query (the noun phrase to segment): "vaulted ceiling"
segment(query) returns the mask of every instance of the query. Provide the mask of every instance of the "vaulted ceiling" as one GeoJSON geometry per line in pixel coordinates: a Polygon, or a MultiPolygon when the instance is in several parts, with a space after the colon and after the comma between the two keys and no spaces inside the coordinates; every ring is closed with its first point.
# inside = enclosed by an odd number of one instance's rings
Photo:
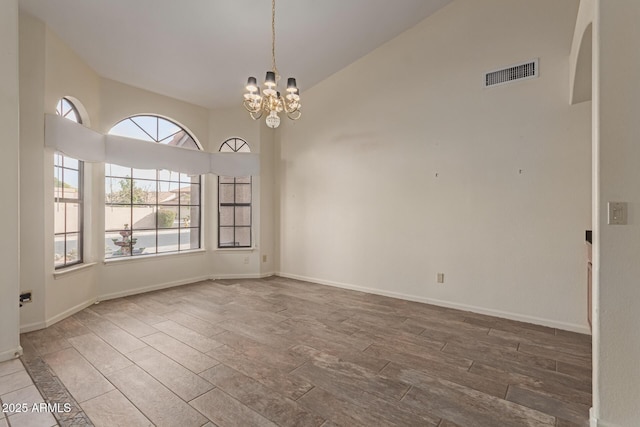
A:
{"type": "MultiPolygon", "coordinates": [[[[265,71],[271,68],[271,2],[267,0],[82,0],[20,0],[20,9],[37,17],[76,52],[101,76],[210,108],[239,105],[247,77],[251,75],[263,81],[265,71]]],[[[452,0],[276,0],[276,54],[278,68],[283,78],[295,76],[302,92],[426,18],[452,0]]]]}

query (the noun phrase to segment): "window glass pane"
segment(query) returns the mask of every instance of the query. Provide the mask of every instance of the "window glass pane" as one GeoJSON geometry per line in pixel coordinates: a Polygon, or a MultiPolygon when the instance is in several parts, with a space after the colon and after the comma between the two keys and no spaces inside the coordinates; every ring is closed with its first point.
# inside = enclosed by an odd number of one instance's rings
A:
{"type": "Polygon", "coordinates": [[[144,180],[133,180],[133,199],[132,197],[133,204],[144,204],[155,203],[156,181],[144,180]]]}
{"type": "Polygon", "coordinates": [[[159,178],[160,180],[169,181],[178,181],[179,179],[179,173],[174,171],[164,170],[165,169],[157,171],[159,172],[159,178]]]}
{"type": "Polygon", "coordinates": [[[196,249],[200,247],[199,238],[199,228],[190,228],[186,229],[180,229],[180,249],[183,250],[196,249]]]}
{"type": "Polygon", "coordinates": [[[197,144],[193,139],[192,137],[187,135],[187,137],[181,141],[181,146],[184,148],[199,150],[199,148],[197,144]]]}
{"type": "Polygon", "coordinates": [[[225,203],[234,203],[234,194],[235,186],[232,184],[220,184],[219,189],[219,202],[224,204],[225,203]]]}
{"type": "Polygon", "coordinates": [[[178,251],[179,247],[179,229],[166,229],[164,230],[158,230],[158,253],[167,252],[178,251]]]}
{"type": "Polygon", "coordinates": [[[251,245],[251,231],[250,227],[236,227],[236,232],[235,237],[237,244],[237,246],[242,246],[247,247],[251,245]]]}
{"type": "Polygon", "coordinates": [[[219,176],[219,182],[222,183],[228,183],[232,184],[236,181],[234,181],[234,177],[223,176],[219,176]]]}
{"type": "Polygon", "coordinates": [[[248,177],[240,177],[236,178],[236,182],[239,183],[247,184],[251,184],[251,178],[250,176],[248,177]]]}
{"type": "Polygon", "coordinates": [[[66,264],[76,263],[80,260],[79,249],[79,233],[74,233],[72,234],[66,234],[66,264]]]}
{"type": "Polygon", "coordinates": [[[66,203],[60,202],[54,204],[54,233],[56,234],[65,232],[65,219],[66,203]]]}
{"type": "Polygon", "coordinates": [[[139,255],[152,254],[157,253],[156,246],[156,230],[134,230],[134,235],[136,240],[133,249],[133,255],[139,255]]]}
{"type": "Polygon", "coordinates": [[[63,266],[65,261],[65,235],[56,235],[54,239],[54,264],[56,267],[63,266]]]}
{"type": "Polygon", "coordinates": [[[233,227],[220,227],[219,246],[222,247],[231,247],[235,246],[234,229],[233,227]]]}
{"type": "Polygon", "coordinates": [[[130,205],[112,205],[108,206],[105,206],[105,230],[120,230],[125,228],[125,224],[129,228],[131,224],[131,219],[132,209],[130,205]]]}
{"type": "Polygon", "coordinates": [[[173,136],[174,134],[179,133],[184,134],[180,127],[173,123],[167,120],[160,118],[158,121],[158,130],[159,128],[158,136],[158,140],[166,143],[165,139],[173,136]]]}
{"type": "Polygon", "coordinates": [[[200,205],[200,186],[197,184],[189,184],[185,185],[183,184],[180,189],[180,204],[189,205],[200,205]]]}
{"type": "Polygon", "coordinates": [[[63,182],[63,198],[67,198],[76,199],[79,197],[78,191],[79,187],[79,172],[75,170],[63,169],[63,176],[62,174],[63,182]]]}
{"type": "Polygon", "coordinates": [[[158,228],[177,228],[179,224],[178,217],[178,207],[163,206],[159,208],[157,216],[158,228]]]}
{"type": "Polygon", "coordinates": [[[250,148],[248,144],[244,143],[242,144],[238,143],[240,144],[237,144],[237,152],[250,152],[250,148]]]}
{"type": "Polygon", "coordinates": [[[122,177],[132,177],[132,170],[133,169],[113,164],[105,164],[105,176],[122,177]]]}
{"type": "Polygon", "coordinates": [[[78,170],[79,168],[79,161],[73,158],[64,155],[63,160],[63,166],[66,168],[74,169],[78,170]]]}
{"type": "Polygon", "coordinates": [[[77,203],[65,203],[66,207],[66,233],[73,232],[80,232],[80,205],[77,203]]]}
{"type": "Polygon", "coordinates": [[[158,185],[159,185],[158,202],[159,204],[168,205],[178,205],[179,201],[180,189],[180,184],[176,182],[159,182],[158,185]]]}
{"type": "Polygon", "coordinates": [[[133,230],[144,229],[156,229],[156,209],[155,205],[136,205],[132,207],[133,219],[133,230]]]}
{"type": "Polygon", "coordinates": [[[234,224],[234,207],[232,207],[220,206],[220,219],[219,217],[220,226],[233,226],[234,224]]]}
{"type": "Polygon", "coordinates": [[[55,154],[54,152],[54,166],[62,166],[62,154],[56,152],[55,154]]]}
{"type": "Polygon", "coordinates": [[[150,116],[137,116],[130,119],[141,128],[148,134],[152,137],[155,142],[159,141],[158,140],[158,118],[150,116]]]}
{"type": "Polygon", "coordinates": [[[235,202],[238,203],[250,203],[251,201],[251,185],[249,184],[236,184],[236,195],[235,202]]]}
{"type": "Polygon", "coordinates": [[[181,206],[180,209],[180,217],[179,219],[180,227],[199,227],[199,208],[196,206],[181,206]]]}
{"type": "Polygon", "coordinates": [[[157,171],[155,170],[141,169],[135,169],[135,167],[132,171],[133,175],[132,174],[133,178],[139,178],[155,180],[157,175],[157,171]]]}
{"type": "Polygon", "coordinates": [[[128,137],[147,141],[152,142],[156,142],[132,121],[127,119],[120,122],[110,129],[109,134],[128,137]]]}
{"type": "Polygon", "coordinates": [[[121,178],[105,178],[105,195],[106,203],[120,203],[131,204],[131,179],[121,178]]]}
{"type": "Polygon", "coordinates": [[[199,182],[199,176],[191,176],[186,174],[180,173],[179,176],[180,181],[184,184],[184,183],[199,182]]]}
{"type": "Polygon", "coordinates": [[[251,207],[244,207],[238,206],[235,210],[235,226],[247,226],[251,225],[251,207]]]}

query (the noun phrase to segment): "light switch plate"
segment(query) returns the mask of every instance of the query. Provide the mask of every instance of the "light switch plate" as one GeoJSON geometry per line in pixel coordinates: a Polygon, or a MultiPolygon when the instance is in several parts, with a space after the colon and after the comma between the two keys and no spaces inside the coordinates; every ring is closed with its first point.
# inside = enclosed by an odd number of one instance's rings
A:
{"type": "Polygon", "coordinates": [[[608,225],[627,225],[627,202],[608,202],[608,225]]]}

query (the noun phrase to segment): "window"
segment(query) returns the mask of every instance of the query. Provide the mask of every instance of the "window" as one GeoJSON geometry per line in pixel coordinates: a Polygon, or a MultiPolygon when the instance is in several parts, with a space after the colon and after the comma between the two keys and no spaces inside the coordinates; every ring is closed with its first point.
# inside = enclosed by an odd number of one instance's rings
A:
{"type": "MultiPolygon", "coordinates": [[[[147,170],[125,167],[113,164],[105,164],[105,258],[110,258],[176,252],[200,248],[201,176],[189,176],[185,174],[166,170],[147,170]]],[[[144,115],[130,117],[116,124],[108,133],[164,144],[194,149],[200,149],[193,137],[184,129],[172,121],[155,116],[144,115]]]]}
{"type": "MultiPolygon", "coordinates": [[[[252,243],[252,177],[231,177],[219,176],[218,181],[218,197],[219,205],[218,222],[219,226],[218,243],[218,248],[237,247],[244,248],[251,247],[252,243]]],[[[232,138],[222,143],[219,152],[250,152],[250,148],[246,141],[239,138],[232,138]]]]}
{"type": "MultiPolygon", "coordinates": [[[[83,204],[84,200],[83,177],[83,162],[59,153],[54,153],[54,198],[55,202],[54,213],[54,264],[56,269],[62,268],[83,262],[83,215],[84,209],[83,204]]],[[[62,98],[57,104],[56,113],[61,116],[81,124],[81,118],[74,104],[66,98],[62,98]]]]}

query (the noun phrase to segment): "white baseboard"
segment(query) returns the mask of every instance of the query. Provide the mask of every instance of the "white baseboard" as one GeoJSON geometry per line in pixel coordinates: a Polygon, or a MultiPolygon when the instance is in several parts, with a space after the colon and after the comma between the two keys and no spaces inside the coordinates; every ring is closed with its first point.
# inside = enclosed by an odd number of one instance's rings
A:
{"type": "Polygon", "coordinates": [[[20,326],[20,333],[24,333],[46,328],[92,305],[96,300],[95,298],[92,298],[66,310],[42,322],[36,322],[29,324],[20,326]]]}
{"type": "Polygon", "coordinates": [[[211,276],[211,279],[213,280],[220,279],[218,280],[231,279],[257,279],[264,278],[272,276],[276,274],[275,272],[269,272],[267,273],[263,273],[241,274],[216,274],[211,276]]]}
{"type": "Polygon", "coordinates": [[[2,362],[14,359],[21,356],[23,354],[23,350],[21,346],[19,346],[12,349],[0,353],[0,362],[2,362]]]}
{"type": "Polygon", "coordinates": [[[562,322],[520,314],[453,302],[388,291],[321,279],[282,272],[277,272],[276,275],[283,277],[316,283],[341,288],[406,300],[466,311],[524,322],[590,335],[591,333],[588,327],[582,325],[562,322]]]}
{"type": "Polygon", "coordinates": [[[589,423],[590,427],[599,427],[598,422],[598,421],[595,415],[595,411],[593,407],[591,407],[589,411],[589,416],[590,416],[589,420],[590,424],[589,423]]]}
{"type": "Polygon", "coordinates": [[[203,276],[179,280],[170,282],[166,282],[162,284],[148,286],[140,288],[130,289],[118,292],[100,295],[97,297],[97,301],[102,301],[124,297],[148,292],[184,285],[198,282],[212,279],[213,277],[209,275],[203,276]]]}

